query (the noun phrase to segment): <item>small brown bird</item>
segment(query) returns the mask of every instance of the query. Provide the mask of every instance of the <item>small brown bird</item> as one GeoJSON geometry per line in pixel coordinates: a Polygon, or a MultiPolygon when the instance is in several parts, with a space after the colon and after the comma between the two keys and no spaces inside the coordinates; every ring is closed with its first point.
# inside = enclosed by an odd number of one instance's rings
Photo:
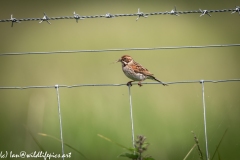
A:
{"type": "Polygon", "coordinates": [[[135,81],[139,81],[138,85],[141,87],[143,85],[140,83],[146,79],[151,79],[160,82],[163,86],[168,85],[159,80],[154,77],[148,70],[138,63],[134,61],[132,57],[128,55],[124,55],[116,62],[121,62],[122,64],[122,69],[125,75],[129,78],[133,80],[128,82],[127,85],[132,85],[131,83],[135,81]]]}

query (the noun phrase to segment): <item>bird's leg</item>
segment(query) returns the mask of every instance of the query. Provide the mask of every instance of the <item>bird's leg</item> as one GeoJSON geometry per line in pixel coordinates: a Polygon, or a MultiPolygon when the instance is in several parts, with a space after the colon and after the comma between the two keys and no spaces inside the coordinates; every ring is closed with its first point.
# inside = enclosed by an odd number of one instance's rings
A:
{"type": "Polygon", "coordinates": [[[139,85],[140,88],[142,86],[141,82],[143,81],[139,81],[138,85],[139,85]]]}
{"type": "Polygon", "coordinates": [[[129,81],[127,84],[127,86],[132,86],[132,82],[135,82],[133,81],[129,81]]]}

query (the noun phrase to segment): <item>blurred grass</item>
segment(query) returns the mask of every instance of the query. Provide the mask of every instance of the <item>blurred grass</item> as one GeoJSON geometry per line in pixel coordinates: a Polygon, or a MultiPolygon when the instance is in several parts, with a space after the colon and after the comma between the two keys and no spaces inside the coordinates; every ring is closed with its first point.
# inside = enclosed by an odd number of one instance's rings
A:
{"type": "MultiPolygon", "coordinates": [[[[11,52],[44,51],[90,49],[146,47],[219,44],[239,43],[239,14],[221,13],[214,13],[211,18],[207,16],[199,18],[199,14],[191,14],[178,16],[152,16],[135,21],[136,17],[127,17],[108,19],[88,19],[82,20],[77,23],[73,20],[67,20],[51,21],[51,25],[44,23],[40,24],[36,21],[17,23],[12,29],[10,23],[0,23],[1,33],[0,53],[11,52]]],[[[0,57],[0,86],[18,86],[39,85],[101,83],[124,83],[128,81],[121,70],[120,64],[110,64],[124,54],[130,54],[137,61],[148,68],[158,78],[163,81],[195,80],[204,79],[224,79],[239,78],[240,58],[238,46],[227,48],[190,49],[170,50],[87,53],[44,55],[12,56],[0,57]]],[[[158,159],[178,159],[185,156],[193,144],[191,131],[194,130],[199,140],[201,147],[204,151],[202,104],[201,86],[197,84],[179,84],[166,87],[159,85],[145,85],[140,88],[136,86],[132,86],[133,112],[135,133],[145,135],[150,143],[149,154],[158,159]]],[[[60,89],[61,108],[63,119],[63,135],[66,142],[80,151],[90,159],[116,159],[122,150],[100,139],[96,134],[101,134],[127,146],[131,147],[131,137],[128,88],[124,87],[86,87],[67,89],[60,89]]],[[[28,90],[0,90],[0,124],[1,128],[0,139],[0,151],[10,151],[17,152],[24,150],[31,152],[39,149],[26,132],[22,124],[26,124],[34,135],[40,132],[59,137],[59,125],[56,93],[54,89],[30,89],[28,90]]],[[[233,0],[219,3],[215,1],[158,1],[152,0],[146,1],[34,1],[26,0],[22,1],[11,0],[13,1],[1,1],[0,19],[8,19],[12,13],[15,18],[42,17],[45,11],[49,17],[72,15],[73,11],[81,15],[91,15],[111,13],[136,13],[138,7],[143,12],[170,11],[175,4],[179,10],[218,9],[233,8],[237,3],[233,0]]],[[[225,129],[229,127],[228,133],[224,139],[219,150],[222,159],[235,159],[239,158],[240,140],[239,116],[240,112],[240,84],[236,82],[215,84],[205,84],[209,146],[209,152],[213,153],[225,129]]],[[[48,152],[62,153],[59,143],[45,138],[35,136],[38,140],[48,152]]],[[[72,152],[73,159],[80,159],[79,155],[67,147],[66,152],[72,152]]],[[[195,152],[189,159],[196,159],[199,153],[195,152]]]]}

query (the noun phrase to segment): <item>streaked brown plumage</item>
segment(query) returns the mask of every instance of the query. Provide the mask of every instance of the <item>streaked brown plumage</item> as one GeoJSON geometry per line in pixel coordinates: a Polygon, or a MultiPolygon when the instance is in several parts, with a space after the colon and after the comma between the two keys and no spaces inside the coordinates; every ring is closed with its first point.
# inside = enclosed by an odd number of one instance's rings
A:
{"type": "Polygon", "coordinates": [[[151,79],[159,82],[165,86],[166,84],[159,80],[154,77],[153,74],[148,71],[149,70],[143,67],[143,66],[138,63],[134,61],[132,57],[128,55],[124,55],[116,62],[121,62],[122,64],[122,69],[125,75],[129,78],[133,80],[128,82],[127,85],[132,85],[131,83],[135,81],[139,81],[138,85],[141,86],[143,85],[140,83],[146,79],[151,79]]]}

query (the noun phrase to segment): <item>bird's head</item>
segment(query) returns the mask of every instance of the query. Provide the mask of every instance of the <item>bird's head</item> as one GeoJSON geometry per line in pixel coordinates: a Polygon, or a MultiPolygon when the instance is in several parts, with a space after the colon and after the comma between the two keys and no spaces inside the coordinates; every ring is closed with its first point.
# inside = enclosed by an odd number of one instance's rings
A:
{"type": "Polygon", "coordinates": [[[127,55],[123,55],[117,62],[121,62],[124,66],[131,62],[133,61],[131,60],[133,60],[131,56],[127,55]]]}

